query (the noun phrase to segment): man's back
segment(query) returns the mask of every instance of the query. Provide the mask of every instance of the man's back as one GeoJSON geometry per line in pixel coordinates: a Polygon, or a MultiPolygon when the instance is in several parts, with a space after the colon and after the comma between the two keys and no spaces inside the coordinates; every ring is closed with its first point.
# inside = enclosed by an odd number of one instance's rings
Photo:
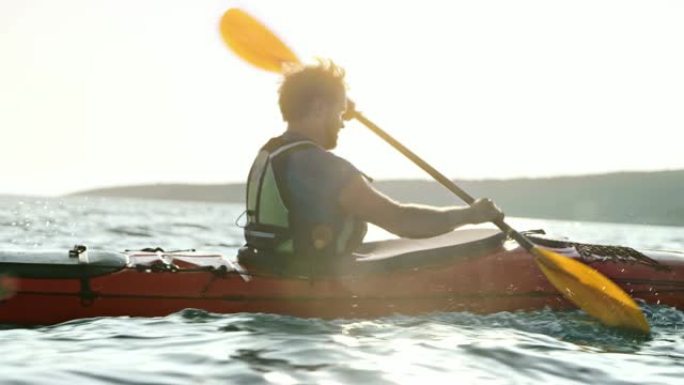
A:
{"type": "MultiPolygon", "coordinates": [[[[295,237],[295,249],[308,254],[312,253],[330,257],[351,252],[360,244],[366,231],[366,223],[344,211],[340,205],[339,198],[342,190],[352,178],[362,176],[361,172],[349,162],[318,146],[305,146],[301,150],[288,153],[274,163],[274,170],[284,195],[285,203],[290,213],[290,221],[295,237]]],[[[296,134],[285,133],[285,137],[303,139],[296,134]]]]}
{"type": "Polygon", "coordinates": [[[272,139],[262,148],[253,165],[248,186],[248,223],[245,230],[247,245],[263,257],[273,260],[296,262],[306,261],[324,265],[341,255],[348,255],[359,246],[366,231],[366,223],[343,211],[339,203],[340,192],[352,178],[362,175],[351,163],[327,151],[305,137],[291,132],[286,132],[282,136],[272,139]],[[287,218],[284,222],[268,218],[287,218]],[[278,205],[273,202],[283,202],[278,205]]]}

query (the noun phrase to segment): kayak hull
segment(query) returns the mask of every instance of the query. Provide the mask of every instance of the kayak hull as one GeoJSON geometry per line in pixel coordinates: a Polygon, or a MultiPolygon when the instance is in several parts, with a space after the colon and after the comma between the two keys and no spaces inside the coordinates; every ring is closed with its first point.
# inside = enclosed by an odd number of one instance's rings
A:
{"type": "MultiPolygon", "coordinates": [[[[0,323],[19,324],[53,324],[75,319],[106,316],[154,317],[167,315],[187,308],[195,308],[217,313],[257,312],[283,314],[302,317],[341,318],[371,318],[397,314],[413,315],[434,312],[465,311],[479,313],[526,310],[575,308],[551,285],[536,266],[533,257],[520,248],[509,249],[502,246],[483,255],[457,258],[449,263],[422,266],[383,273],[364,273],[316,278],[296,277],[282,277],[266,274],[251,274],[237,270],[223,270],[183,269],[158,271],[127,267],[114,272],[86,278],[45,278],[5,277],[6,295],[0,302],[0,323]]],[[[636,299],[644,302],[684,308],[684,255],[677,253],[649,252],[649,256],[660,264],[660,268],[638,263],[610,260],[593,262],[589,264],[614,281],[636,299]]],[[[566,250],[565,254],[574,259],[579,257],[566,250]]]]}

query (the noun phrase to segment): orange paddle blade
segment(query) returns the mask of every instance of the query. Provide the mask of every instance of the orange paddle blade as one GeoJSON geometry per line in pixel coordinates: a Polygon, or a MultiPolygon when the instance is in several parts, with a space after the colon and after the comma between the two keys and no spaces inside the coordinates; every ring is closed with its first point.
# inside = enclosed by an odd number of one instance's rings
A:
{"type": "Polygon", "coordinates": [[[230,8],[222,17],[220,23],[220,32],[225,42],[232,51],[247,62],[259,68],[272,72],[281,73],[287,63],[299,63],[297,56],[273,33],[263,24],[242,10],[235,8],[230,8]]]}
{"type": "Polygon", "coordinates": [[[591,315],[597,318],[607,325],[641,332],[649,334],[649,326],[640,308],[622,289],[606,277],[594,269],[582,263],[546,249],[535,247],[531,250],[539,267],[549,280],[562,294],[566,298],[591,315]]]}

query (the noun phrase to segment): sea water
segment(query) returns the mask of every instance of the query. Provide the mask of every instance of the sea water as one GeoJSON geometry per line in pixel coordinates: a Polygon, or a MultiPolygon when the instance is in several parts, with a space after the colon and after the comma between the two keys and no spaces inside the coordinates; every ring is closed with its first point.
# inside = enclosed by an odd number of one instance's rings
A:
{"type": "MultiPolygon", "coordinates": [[[[648,306],[644,309],[654,332],[649,339],[639,339],[601,326],[579,311],[505,312],[487,315],[464,313],[436,313],[419,316],[396,315],[383,318],[324,320],[265,314],[215,314],[193,309],[155,318],[104,317],[39,327],[0,326],[0,384],[396,384],[684,384],[684,312],[664,306],[648,306]]],[[[235,223],[242,210],[241,205],[97,198],[42,198],[0,197],[0,249],[69,248],[81,243],[93,248],[120,250],[156,246],[172,249],[195,248],[222,252],[232,257],[242,242],[241,230],[235,223]]],[[[519,229],[541,229],[579,241],[627,245],[631,247],[684,250],[684,227],[663,227],[511,218],[509,222],[519,229]]],[[[389,234],[374,228],[368,237],[379,240],[389,234]]]]}

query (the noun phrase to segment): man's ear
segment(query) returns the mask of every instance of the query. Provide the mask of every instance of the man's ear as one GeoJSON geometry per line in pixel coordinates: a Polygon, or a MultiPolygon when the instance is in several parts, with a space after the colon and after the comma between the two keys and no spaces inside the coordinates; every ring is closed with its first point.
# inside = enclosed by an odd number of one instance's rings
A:
{"type": "Polygon", "coordinates": [[[311,116],[316,117],[323,116],[326,112],[327,105],[321,100],[317,99],[316,99],[312,101],[311,100],[310,108],[311,116]]]}

